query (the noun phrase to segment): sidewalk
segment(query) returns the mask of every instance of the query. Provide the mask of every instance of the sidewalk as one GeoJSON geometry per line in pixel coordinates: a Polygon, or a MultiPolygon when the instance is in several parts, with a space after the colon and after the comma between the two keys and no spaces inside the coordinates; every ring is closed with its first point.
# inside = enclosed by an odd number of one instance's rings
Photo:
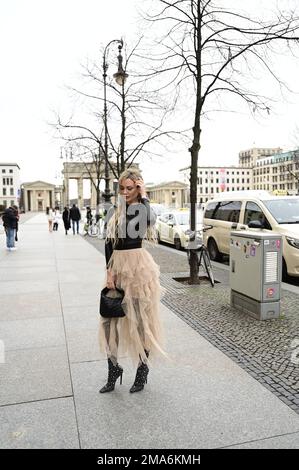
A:
{"type": "Polygon", "coordinates": [[[100,395],[97,390],[105,383],[107,374],[106,359],[99,352],[97,342],[98,314],[98,294],[104,279],[105,258],[80,236],[64,235],[61,225],[58,232],[48,233],[46,215],[39,214],[20,226],[18,251],[10,252],[5,250],[4,234],[0,234],[0,338],[5,348],[5,362],[0,364],[0,448],[100,448],[115,449],[150,448],[154,449],[189,448],[299,448],[299,415],[285,404],[163,305],[161,311],[164,323],[170,362],[163,360],[150,370],[148,383],[143,392],[129,395],[129,389],[134,379],[135,372],[127,358],[119,360],[124,367],[123,385],[110,394],[100,395]]]}

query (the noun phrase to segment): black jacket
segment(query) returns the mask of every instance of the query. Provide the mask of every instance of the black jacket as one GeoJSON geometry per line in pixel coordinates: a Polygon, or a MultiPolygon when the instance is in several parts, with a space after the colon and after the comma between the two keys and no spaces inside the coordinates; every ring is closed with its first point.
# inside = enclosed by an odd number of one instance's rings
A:
{"type": "MultiPolygon", "coordinates": [[[[141,203],[129,205],[126,206],[126,220],[123,228],[118,227],[118,235],[119,237],[116,245],[114,247],[111,239],[106,238],[105,249],[106,265],[108,263],[114,250],[122,250],[133,249],[142,247],[142,240],[146,233],[147,227],[154,224],[156,220],[156,215],[150,207],[150,203],[146,198],[142,198],[141,203]],[[123,229],[123,234],[120,233],[123,229]]],[[[108,223],[114,212],[114,207],[112,207],[108,214],[108,223]]]]}
{"type": "Polygon", "coordinates": [[[79,221],[81,219],[81,215],[79,209],[76,207],[72,207],[70,210],[70,219],[75,221],[79,221]]]}
{"type": "Polygon", "coordinates": [[[62,217],[64,224],[66,230],[70,228],[70,214],[69,210],[64,210],[62,214],[62,217]]]}
{"type": "Polygon", "coordinates": [[[2,217],[3,223],[5,228],[10,228],[15,229],[17,228],[18,218],[15,212],[12,208],[11,209],[10,207],[6,209],[2,217]]]}

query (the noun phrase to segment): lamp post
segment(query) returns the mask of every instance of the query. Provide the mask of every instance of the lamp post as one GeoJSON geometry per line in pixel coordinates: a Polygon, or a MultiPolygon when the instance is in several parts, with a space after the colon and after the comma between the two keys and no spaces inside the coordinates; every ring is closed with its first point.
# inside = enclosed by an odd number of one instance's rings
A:
{"type": "Polygon", "coordinates": [[[104,199],[105,203],[111,203],[111,196],[114,195],[110,193],[109,186],[109,174],[108,151],[108,136],[107,113],[107,75],[108,65],[106,56],[109,48],[111,44],[115,43],[119,44],[118,48],[119,52],[118,57],[118,70],[113,76],[117,83],[123,87],[126,80],[128,76],[123,69],[122,64],[123,56],[122,58],[121,52],[123,45],[123,40],[115,39],[108,43],[104,50],[103,59],[103,72],[104,94],[104,137],[105,177],[105,190],[103,194],[104,199]]]}

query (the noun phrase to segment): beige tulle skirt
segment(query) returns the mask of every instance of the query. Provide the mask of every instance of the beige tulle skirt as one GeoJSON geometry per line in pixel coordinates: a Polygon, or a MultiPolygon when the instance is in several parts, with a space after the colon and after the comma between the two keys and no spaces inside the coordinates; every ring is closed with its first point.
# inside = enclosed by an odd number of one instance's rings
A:
{"type": "Polygon", "coordinates": [[[107,266],[116,277],[116,286],[122,288],[125,294],[122,304],[126,317],[108,319],[101,317],[99,335],[101,348],[114,362],[119,356],[129,355],[135,364],[142,360],[147,363],[147,356],[145,352],[150,352],[150,359],[159,353],[165,355],[163,350],[162,329],[160,319],[160,302],[162,294],[159,279],[160,271],[159,267],[145,248],[124,250],[114,250],[107,266]]]}

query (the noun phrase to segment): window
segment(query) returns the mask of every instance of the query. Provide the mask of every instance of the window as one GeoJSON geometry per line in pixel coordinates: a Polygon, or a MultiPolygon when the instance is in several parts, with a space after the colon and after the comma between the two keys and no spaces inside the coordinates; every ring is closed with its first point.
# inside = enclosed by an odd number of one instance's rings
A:
{"type": "MultiPolygon", "coordinates": [[[[206,210],[204,216],[204,217],[212,219],[214,218],[214,214],[217,207],[219,203],[215,202],[212,202],[207,205],[206,210]]],[[[218,190],[217,193],[219,190],[219,188],[216,189],[218,190]]]]}
{"type": "Polygon", "coordinates": [[[248,225],[249,222],[254,221],[259,221],[266,225],[266,228],[271,229],[271,227],[264,214],[260,207],[255,203],[253,202],[247,202],[246,204],[244,218],[244,224],[248,225]]]}
{"type": "Polygon", "coordinates": [[[9,173],[13,173],[13,170],[11,169],[10,168],[9,173]]]}
{"type": "Polygon", "coordinates": [[[3,186],[7,185],[6,184],[6,180],[7,179],[3,178],[3,186]]]}
{"type": "Polygon", "coordinates": [[[6,171],[5,169],[2,169],[2,172],[3,174],[7,172],[6,171]]]}
{"type": "Polygon", "coordinates": [[[6,188],[3,188],[3,196],[6,196],[6,188]]]}
{"type": "Polygon", "coordinates": [[[208,205],[206,210],[205,217],[209,218],[214,219],[232,222],[238,222],[240,213],[241,205],[241,201],[225,201],[221,202],[213,202],[208,205]]]}
{"type": "Polygon", "coordinates": [[[169,219],[169,214],[167,213],[165,214],[164,214],[161,216],[160,217],[161,222],[167,223],[169,219]]]}
{"type": "Polygon", "coordinates": [[[13,185],[13,178],[10,178],[10,185],[13,185]]]}
{"type": "Polygon", "coordinates": [[[12,201],[11,199],[10,204],[12,207],[15,203],[15,201],[13,200],[12,201]]]}
{"type": "Polygon", "coordinates": [[[12,188],[10,188],[10,195],[13,196],[14,194],[14,189],[12,188]]]}
{"type": "Polygon", "coordinates": [[[3,203],[4,209],[7,208],[7,201],[5,200],[3,200],[3,203]]]}

